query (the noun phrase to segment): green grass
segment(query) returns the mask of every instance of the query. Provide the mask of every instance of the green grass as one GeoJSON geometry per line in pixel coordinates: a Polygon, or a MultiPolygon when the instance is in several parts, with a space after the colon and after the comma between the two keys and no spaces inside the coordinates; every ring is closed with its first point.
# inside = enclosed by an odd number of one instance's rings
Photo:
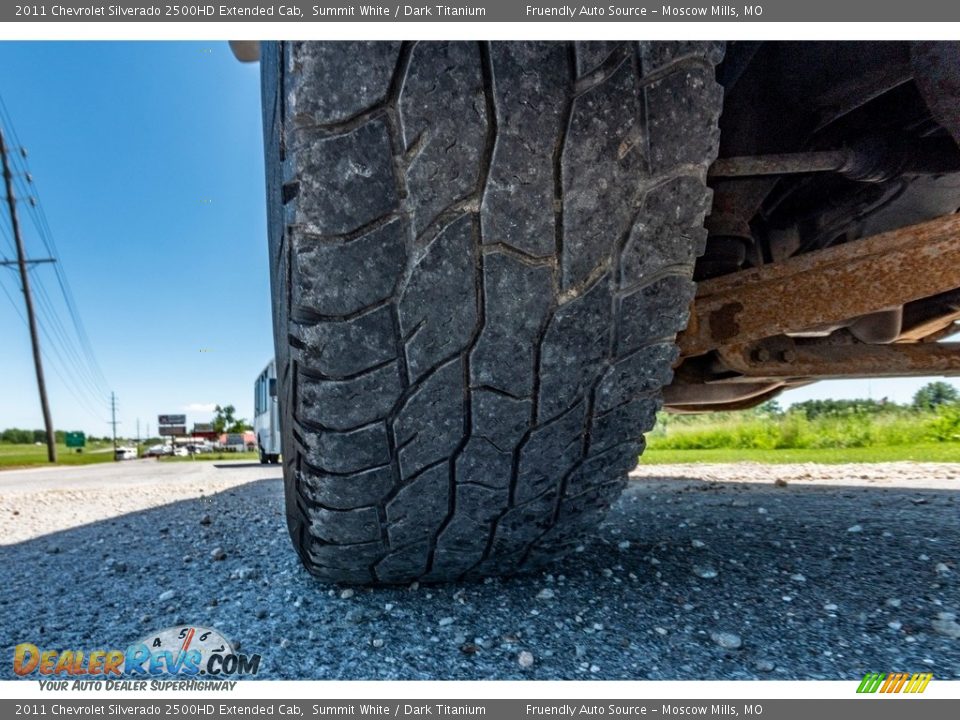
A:
{"type": "Polygon", "coordinates": [[[259,461],[259,456],[257,451],[247,451],[245,452],[228,452],[204,453],[192,456],[161,456],[160,462],[189,462],[212,461],[259,461]]]}
{"type": "MultiPolygon", "coordinates": [[[[41,466],[51,466],[47,461],[47,450],[45,445],[0,443],[0,470],[41,466]]],[[[114,461],[112,444],[106,443],[88,444],[82,453],[78,453],[72,448],[67,448],[61,444],[57,446],[58,460],[57,465],[82,465],[114,461]]],[[[201,454],[193,457],[161,457],[162,462],[233,461],[258,461],[258,452],[228,452],[201,454]]]]}
{"type": "Polygon", "coordinates": [[[818,463],[827,464],[893,462],[900,461],[937,462],[960,462],[960,442],[941,442],[906,445],[887,445],[867,447],[767,449],[745,448],[675,449],[659,449],[653,446],[645,452],[641,459],[642,465],[670,464],[751,462],[770,464],[797,463],[818,463]]]}
{"type": "MultiPolygon", "coordinates": [[[[50,465],[47,461],[47,449],[45,445],[0,443],[0,469],[6,469],[50,465]]],[[[112,445],[106,444],[99,444],[86,446],[81,454],[72,449],[62,445],[57,446],[58,465],[81,465],[113,461],[113,454],[112,445]]]]}

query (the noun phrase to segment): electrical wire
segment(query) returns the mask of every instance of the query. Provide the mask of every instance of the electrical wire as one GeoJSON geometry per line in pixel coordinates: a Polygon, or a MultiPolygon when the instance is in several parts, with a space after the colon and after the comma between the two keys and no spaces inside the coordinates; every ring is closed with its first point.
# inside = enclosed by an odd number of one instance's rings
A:
{"type": "MultiPolygon", "coordinates": [[[[6,105],[0,95],[0,121],[13,142],[8,157],[12,168],[14,187],[24,200],[21,204],[48,254],[57,260],[53,265],[54,275],[74,332],[68,333],[57,312],[53,301],[37,275],[35,283],[38,287],[39,305],[43,307],[47,319],[45,323],[57,337],[65,354],[70,356],[72,372],[81,376],[90,396],[102,399],[109,393],[109,385],[95,355],[66,274],[63,268],[52,230],[27,161],[25,152],[6,105]]],[[[9,243],[13,247],[12,234],[5,226],[0,226],[9,243]]]]}
{"type": "MultiPolygon", "coordinates": [[[[51,369],[67,390],[74,398],[77,402],[79,407],[92,418],[103,421],[98,411],[91,407],[89,403],[75,390],[60,371],[58,366],[46,351],[45,346],[41,346],[40,350],[41,354],[47,362],[47,366],[51,369]]],[[[27,320],[23,313],[16,302],[7,289],[5,284],[0,280],[0,288],[11,304],[15,312],[25,327],[29,327],[27,320]]]]}

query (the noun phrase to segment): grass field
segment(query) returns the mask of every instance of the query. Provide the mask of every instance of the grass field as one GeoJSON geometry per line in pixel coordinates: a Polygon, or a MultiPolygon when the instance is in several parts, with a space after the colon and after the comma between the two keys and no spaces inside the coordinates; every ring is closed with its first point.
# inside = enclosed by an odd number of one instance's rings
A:
{"type": "MultiPolygon", "coordinates": [[[[47,449],[45,445],[21,444],[12,444],[0,443],[0,469],[4,469],[42,465],[48,465],[47,458],[47,449]]],[[[74,449],[61,445],[57,446],[58,465],[81,465],[113,461],[112,445],[108,444],[87,445],[83,453],[77,453],[74,449]]]]}
{"type": "Polygon", "coordinates": [[[924,462],[960,462],[960,441],[907,445],[835,448],[765,449],[748,448],[677,449],[660,449],[653,446],[645,452],[640,461],[643,465],[669,464],[752,462],[768,464],[799,463],[816,463],[829,464],[909,461],[924,462]]]}
{"type": "Polygon", "coordinates": [[[774,404],[744,411],[694,415],[660,415],[658,424],[647,436],[647,450],[642,459],[643,464],[755,462],[764,463],[863,463],[903,461],[960,462],[960,404],[953,403],[927,409],[861,400],[806,404],[784,411],[774,404]]]}
{"type": "MultiPolygon", "coordinates": [[[[48,466],[46,445],[0,443],[0,470],[39,466],[48,466]]],[[[81,454],[72,449],[61,445],[57,446],[58,460],[57,465],[83,465],[113,461],[113,449],[111,444],[106,443],[89,444],[81,454]]],[[[238,461],[258,461],[258,452],[223,452],[181,457],[162,457],[161,462],[238,461]]]]}

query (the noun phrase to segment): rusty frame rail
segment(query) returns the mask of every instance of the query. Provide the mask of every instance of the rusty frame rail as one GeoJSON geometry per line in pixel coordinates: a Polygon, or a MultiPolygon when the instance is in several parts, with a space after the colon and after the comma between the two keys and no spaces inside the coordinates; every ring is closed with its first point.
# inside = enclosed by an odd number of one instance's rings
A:
{"type": "Polygon", "coordinates": [[[692,357],[735,343],[742,344],[786,333],[802,331],[843,321],[960,287],[960,215],[950,215],[927,222],[794,257],[784,262],[751,269],[700,283],[687,329],[677,338],[682,357],[692,357]]]}
{"type": "Polygon", "coordinates": [[[858,343],[840,344],[795,342],[789,338],[777,338],[764,343],[725,346],[718,351],[723,365],[742,376],[719,381],[756,383],[758,379],[805,378],[900,377],[935,375],[960,375],[960,343],[919,343],[876,345],[858,343]]]}

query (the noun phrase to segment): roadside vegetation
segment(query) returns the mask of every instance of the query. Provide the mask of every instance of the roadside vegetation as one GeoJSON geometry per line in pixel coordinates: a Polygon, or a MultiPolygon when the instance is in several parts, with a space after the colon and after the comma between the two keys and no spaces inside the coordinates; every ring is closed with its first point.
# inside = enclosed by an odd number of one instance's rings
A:
{"type": "Polygon", "coordinates": [[[753,461],[758,462],[876,462],[901,460],[960,461],[960,393],[949,383],[935,382],[920,389],[909,406],[874,400],[817,400],[798,403],[785,410],[774,400],[751,410],[697,415],[660,414],[658,425],[647,437],[648,448],[642,459],[646,463],[709,462],[753,461]]]}
{"type": "MultiPolygon", "coordinates": [[[[27,444],[0,441],[0,469],[8,469],[41,465],[47,465],[47,448],[45,444],[37,445],[31,442],[27,444]]],[[[74,448],[68,448],[62,443],[57,444],[58,465],[80,465],[113,461],[114,457],[112,443],[100,441],[92,442],[88,440],[87,446],[82,453],[77,453],[74,448]]]]}

